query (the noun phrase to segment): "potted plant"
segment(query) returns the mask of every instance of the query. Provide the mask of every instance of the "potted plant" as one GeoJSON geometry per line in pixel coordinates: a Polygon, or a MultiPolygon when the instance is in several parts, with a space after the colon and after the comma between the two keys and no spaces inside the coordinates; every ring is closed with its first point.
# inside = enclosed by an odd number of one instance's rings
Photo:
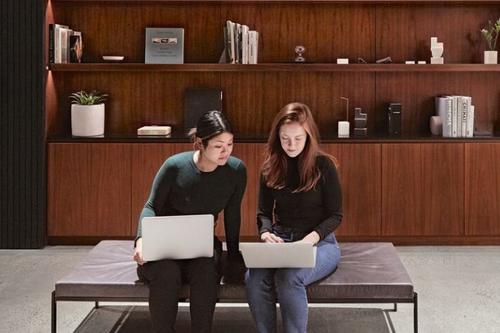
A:
{"type": "Polygon", "coordinates": [[[71,109],[71,127],[73,136],[99,136],[104,135],[105,105],[104,105],[107,95],[94,90],[91,92],[81,91],[73,93],[69,96],[72,102],[71,109]]]}
{"type": "Polygon", "coordinates": [[[484,64],[497,64],[498,53],[496,49],[496,44],[498,36],[500,32],[500,17],[494,24],[489,20],[487,26],[481,30],[483,36],[488,45],[488,50],[484,52],[484,64]]]}

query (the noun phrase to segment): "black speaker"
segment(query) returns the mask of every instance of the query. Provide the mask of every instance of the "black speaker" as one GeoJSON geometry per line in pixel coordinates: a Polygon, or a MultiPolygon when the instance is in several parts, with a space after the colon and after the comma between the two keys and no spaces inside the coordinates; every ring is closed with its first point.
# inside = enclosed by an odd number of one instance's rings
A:
{"type": "Polygon", "coordinates": [[[401,119],[402,113],[401,115],[402,108],[401,103],[389,103],[388,107],[387,108],[387,115],[388,133],[389,135],[394,136],[401,135],[401,119]]]}
{"type": "Polygon", "coordinates": [[[195,128],[198,120],[203,113],[214,110],[222,111],[222,100],[223,94],[221,90],[217,88],[187,88],[184,93],[184,129],[188,131],[193,128],[195,128]]]}

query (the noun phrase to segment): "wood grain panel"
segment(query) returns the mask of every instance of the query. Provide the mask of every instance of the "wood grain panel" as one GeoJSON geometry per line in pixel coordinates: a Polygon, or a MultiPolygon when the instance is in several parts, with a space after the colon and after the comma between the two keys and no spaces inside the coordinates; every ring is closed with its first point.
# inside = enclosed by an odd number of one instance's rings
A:
{"type": "Polygon", "coordinates": [[[336,233],[341,236],[359,236],[364,235],[379,236],[381,231],[381,146],[378,144],[326,144],[322,146],[325,151],[334,156],[337,160],[343,195],[343,210],[344,214],[342,222],[336,233]]]}
{"type": "Polygon", "coordinates": [[[68,24],[72,29],[82,31],[84,38],[83,62],[102,62],[102,55],[122,55],[126,57],[125,62],[144,62],[145,56],[145,27],[184,27],[184,62],[217,62],[223,49],[223,42],[222,23],[220,19],[220,7],[215,4],[203,3],[194,3],[187,5],[167,3],[160,4],[142,2],[137,4],[117,3],[104,3],[75,2],[71,3],[58,3],[54,8],[54,22],[68,24]]]}
{"type": "Polygon", "coordinates": [[[48,236],[77,235],[84,235],[90,233],[90,226],[87,222],[91,220],[91,212],[90,207],[86,204],[91,193],[90,170],[90,146],[87,144],[49,144],[47,151],[47,200],[47,218],[48,236]]]}
{"type": "Polygon", "coordinates": [[[252,73],[227,73],[222,76],[222,86],[226,94],[226,110],[232,122],[237,134],[267,137],[273,118],[285,104],[296,101],[308,104],[318,124],[321,133],[326,136],[336,135],[337,127],[337,121],[345,119],[345,107],[339,97],[344,96],[350,97],[350,121],[354,120],[353,107],[360,107],[368,113],[368,127],[370,132],[375,129],[375,120],[372,115],[375,108],[373,103],[375,98],[374,73],[266,73],[262,74],[252,73]]]}
{"type": "Polygon", "coordinates": [[[48,236],[124,236],[130,234],[130,145],[124,144],[49,144],[48,179],[48,236]]]}
{"type": "Polygon", "coordinates": [[[130,211],[131,203],[131,144],[90,144],[91,194],[88,199],[92,218],[88,223],[94,227],[88,235],[126,236],[131,234],[130,223],[131,215],[130,211]]]}
{"type": "Polygon", "coordinates": [[[387,236],[416,236],[420,235],[437,236],[462,235],[464,228],[464,157],[463,144],[382,144],[382,235],[387,236]]]}
{"type": "Polygon", "coordinates": [[[480,143],[476,144],[465,144],[465,201],[466,235],[482,235],[487,236],[500,235],[500,146],[496,144],[480,143]]]}
{"type": "Polygon", "coordinates": [[[497,19],[500,15],[500,10],[498,6],[470,4],[450,5],[431,4],[427,5],[409,5],[405,4],[397,5],[377,5],[376,24],[376,58],[390,56],[394,62],[403,63],[407,60],[426,60],[429,64],[431,55],[430,48],[430,37],[437,36],[440,42],[444,42],[444,51],[443,55],[445,63],[482,63],[485,46],[479,31],[489,19],[497,19]]]}
{"type": "Polygon", "coordinates": [[[59,72],[54,74],[59,108],[56,123],[60,126],[48,134],[70,133],[71,128],[70,121],[70,103],[68,96],[73,92],[81,90],[99,90],[109,95],[106,105],[105,134],[135,134],[138,128],[145,125],[160,124],[172,125],[174,130],[183,130],[183,98],[185,89],[189,87],[220,87],[220,78],[218,73],[184,73],[180,75],[173,73],[136,73],[132,72],[110,73],[77,73],[59,72]]]}
{"type": "Polygon", "coordinates": [[[437,73],[376,73],[376,115],[375,126],[377,132],[383,133],[387,132],[386,109],[388,102],[402,102],[402,129],[404,135],[426,136],[430,135],[429,124],[430,117],[436,114],[434,103],[435,96],[442,95],[464,95],[472,97],[472,103],[475,107],[475,131],[492,133],[494,129],[498,129],[500,105],[500,90],[491,87],[500,87],[500,77],[492,73],[437,73]]]}
{"type": "Polygon", "coordinates": [[[132,175],[131,184],[131,220],[130,229],[132,235],[136,235],[137,227],[140,214],[149,196],[153,180],[160,167],[165,161],[169,157],[179,152],[192,150],[192,144],[132,144],[132,151],[131,174],[132,175]]]}
{"type": "Polygon", "coordinates": [[[295,45],[303,45],[306,49],[304,56],[308,62],[336,62],[336,58],[350,58],[351,62],[356,62],[357,58],[361,57],[370,62],[374,62],[375,36],[375,7],[367,5],[358,5],[354,11],[350,6],[343,4],[318,4],[309,3],[305,4],[246,4],[242,5],[222,4],[222,20],[228,19],[249,26],[251,30],[257,30],[259,34],[259,62],[292,62],[296,56],[295,45]]]}

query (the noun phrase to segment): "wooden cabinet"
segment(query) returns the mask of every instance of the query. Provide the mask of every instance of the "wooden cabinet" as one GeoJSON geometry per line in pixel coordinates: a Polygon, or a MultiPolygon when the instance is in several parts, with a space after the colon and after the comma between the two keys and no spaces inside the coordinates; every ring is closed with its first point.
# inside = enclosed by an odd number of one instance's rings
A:
{"type": "MultiPolygon", "coordinates": [[[[168,124],[178,131],[183,128],[183,94],[187,87],[214,87],[224,92],[223,109],[234,127],[236,140],[246,138],[245,143],[235,144],[234,155],[246,162],[248,175],[247,190],[243,199],[241,236],[255,235],[259,173],[264,145],[272,120],[281,107],[294,100],[310,106],[324,141],[324,149],[338,158],[344,197],[344,221],[336,233],[350,240],[404,240],[407,244],[418,238],[419,243],[480,243],[488,237],[500,243],[499,199],[497,193],[500,164],[500,140],[453,139],[429,138],[428,118],[434,114],[434,97],[441,94],[470,95],[475,106],[475,130],[490,133],[499,121],[500,65],[482,65],[484,45],[479,30],[489,19],[500,16],[500,1],[448,0],[436,2],[424,0],[374,1],[359,0],[293,1],[259,0],[255,1],[167,0],[54,0],[47,3],[45,24],[63,23],[84,34],[85,49],[82,64],[48,64],[45,98],[46,135],[48,139],[48,233],[50,237],[61,236],[132,237],[135,233],[138,216],[148,196],[153,177],[165,158],[177,152],[191,149],[191,145],[179,138],[149,141],[135,136],[137,128],[147,124],[168,124]],[[83,140],[70,137],[69,94],[83,89],[102,91],[110,95],[106,105],[106,138],[83,140]],[[226,20],[242,23],[260,32],[259,65],[218,64],[224,45],[222,28],[226,20]],[[185,27],[184,64],[144,64],[144,28],[153,27],[185,27]],[[349,97],[351,107],[360,107],[368,113],[368,139],[341,140],[335,139],[337,122],[347,117],[340,96],[349,97]],[[386,137],[386,107],[388,102],[402,102],[402,138],[386,137]],[[438,36],[445,44],[445,65],[405,65],[404,60],[430,60],[430,36],[438,36]],[[295,45],[305,45],[307,64],[292,63],[295,45]],[[102,54],[125,55],[124,63],[102,63],[102,54]],[[375,64],[376,60],[391,55],[393,64],[375,64]],[[350,58],[349,65],[336,65],[336,58],[350,58]],[[369,64],[356,64],[361,57],[369,64]]],[[[224,235],[222,216],[215,233],[224,235]]],[[[349,117],[353,124],[353,111],[349,117]]]]}
{"type": "Polygon", "coordinates": [[[480,144],[474,143],[465,144],[465,217],[466,215],[465,230],[467,235],[474,236],[491,236],[500,235],[500,145],[483,143],[480,144]]]}
{"type": "Polygon", "coordinates": [[[131,168],[131,147],[127,144],[62,144],[48,144],[48,236],[126,236],[131,234],[130,220],[131,214],[131,168]]]}
{"type": "Polygon", "coordinates": [[[340,236],[380,236],[381,226],[381,201],[382,197],[381,186],[381,144],[325,144],[323,147],[325,151],[334,156],[337,160],[343,195],[343,219],[341,225],[335,233],[340,236]]]}
{"type": "Polygon", "coordinates": [[[448,236],[463,235],[464,231],[464,157],[463,144],[382,144],[382,236],[448,236]]]}

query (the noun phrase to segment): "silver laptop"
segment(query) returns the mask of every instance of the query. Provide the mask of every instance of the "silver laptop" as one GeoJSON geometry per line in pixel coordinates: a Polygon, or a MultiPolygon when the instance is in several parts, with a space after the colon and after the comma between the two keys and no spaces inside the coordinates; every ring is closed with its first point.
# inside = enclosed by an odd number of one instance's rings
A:
{"type": "Polygon", "coordinates": [[[188,259],[200,257],[212,257],[214,249],[214,220],[213,215],[185,215],[181,216],[171,216],[145,217],[142,221],[143,257],[145,261],[152,261],[164,259],[188,259]]]}
{"type": "Polygon", "coordinates": [[[251,268],[301,268],[314,267],[316,259],[316,247],[311,244],[305,243],[289,242],[291,243],[240,243],[240,249],[242,253],[246,267],[251,268]]]}

